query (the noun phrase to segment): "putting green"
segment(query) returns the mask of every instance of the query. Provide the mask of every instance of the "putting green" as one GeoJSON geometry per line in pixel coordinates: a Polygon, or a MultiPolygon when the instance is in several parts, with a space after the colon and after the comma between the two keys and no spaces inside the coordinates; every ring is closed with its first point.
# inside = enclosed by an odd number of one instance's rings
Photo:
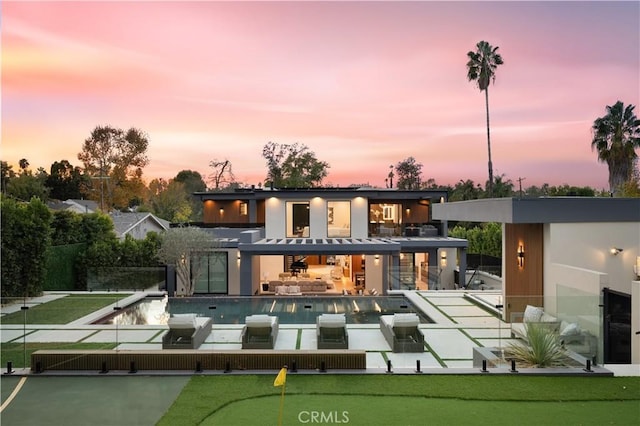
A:
{"type": "MultiPolygon", "coordinates": [[[[640,414],[637,401],[539,401],[535,402],[462,400],[450,398],[433,398],[409,396],[353,396],[331,395],[285,395],[282,425],[327,424],[371,425],[514,425],[564,425],[569,424],[592,425],[628,425],[637,424],[640,414]]],[[[221,425],[234,425],[278,425],[280,396],[266,396],[247,399],[231,403],[208,416],[201,424],[206,426],[221,425]]]]}

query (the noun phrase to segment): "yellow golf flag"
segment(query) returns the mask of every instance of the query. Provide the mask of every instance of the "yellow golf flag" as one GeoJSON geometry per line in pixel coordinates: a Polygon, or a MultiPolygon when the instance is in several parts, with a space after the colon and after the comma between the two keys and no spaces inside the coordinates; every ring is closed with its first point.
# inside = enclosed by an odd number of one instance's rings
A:
{"type": "Polygon", "coordinates": [[[285,367],[280,370],[280,371],[274,381],[274,387],[282,386],[285,385],[286,380],[287,368],[285,367]]]}

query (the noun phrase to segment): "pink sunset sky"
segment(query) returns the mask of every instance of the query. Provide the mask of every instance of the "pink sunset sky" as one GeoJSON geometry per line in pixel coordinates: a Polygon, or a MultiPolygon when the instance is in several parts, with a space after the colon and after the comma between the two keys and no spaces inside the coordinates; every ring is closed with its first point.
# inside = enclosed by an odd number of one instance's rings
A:
{"type": "Polygon", "coordinates": [[[412,156],[423,165],[423,179],[434,178],[439,184],[453,184],[464,178],[483,184],[487,178],[485,96],[466,77],[466,53],[483,39],[498,47],[505,61],[489,91],[494,174],[513,181],[525,177],[524,185],[561,184],[607,188],[608,171],[591,149],[591,124],[618,100],[638,106],[640,94],[640,3],[633,2],[287,2],[2,2],[2,159],[17,167],[18,159],[27,158],[33,170],[63,159],[82,167],[77,155],[94,126],[137,127],[148,134],[150,163],[144,170],[144,179],[171,178],[186,168],[210,176],[210,160],[230,159],[238,181],[248,184],[262,182],[267,174],[261,148],[268,142],[305,144],[331,167],[324,183],[342,186],[365,183],[382,187],[390,165],[412,156]]]}

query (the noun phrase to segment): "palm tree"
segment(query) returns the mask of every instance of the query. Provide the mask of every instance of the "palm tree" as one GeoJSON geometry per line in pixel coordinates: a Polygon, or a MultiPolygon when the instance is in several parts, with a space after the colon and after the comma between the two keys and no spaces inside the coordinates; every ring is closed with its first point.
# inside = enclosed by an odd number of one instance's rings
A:
{"type": "Polygon", "coordinates": [[[489,176],[487,189],[489,197],[493,197],[493,169],[491,155],[489,113],[488,88],[491,82],[495,82],[495,73],[497,66],[503,64],[503,60],[501,56],[497,51],[499,47],[492,47],[487,41],[479,41],[476,46],[476,51],[469,51],[467,55],[469,59],[467,63],[468,72],[467,76],[468,80],[477,82],[478,87],[481,91],[485,91],[486,114],[487,124],[488,165],[488,172],[489,176]]]}
{"type": "Polygon", "coordinates": [[[621,189],[622,186],[632,178],[635,164],[638,157],[634,149],[640,148],[640,121],[633,112],[635,105],[629,105],[625,108],[621,101],[617,101],[614,105],[606,107],[607,114],[595,120],[592,128],[593,138],[591,146],[597,150],[599,161],[607,163],[609,171],[609,186],[612,194],[621,189]]]}

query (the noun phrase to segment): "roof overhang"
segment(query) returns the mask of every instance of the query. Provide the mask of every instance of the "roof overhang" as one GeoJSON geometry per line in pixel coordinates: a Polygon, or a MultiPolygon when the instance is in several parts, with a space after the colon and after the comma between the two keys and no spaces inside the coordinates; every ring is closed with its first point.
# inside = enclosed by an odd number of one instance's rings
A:
{"type": "Polygon", "coordinates": [[[546,197],[542,198],[521,199],[511,198],[483,199],[434,204],[432,208],[433,219],[444,220],[478,222],[494,222],[515,224],[522,223],[560,223],[611,222],[635,222],[640,221],[640,198],[569,197],[546,197]]]}
{"type": "Polygon", "coordinates": [[[401,252],[418,252],[436,248],[466,248],[468,244],[467,240],[441,237],[435,238],[409,238],[396,238],[392,239],[382,238],[301,238],[263,239],[248,243],[239,242],[238,247],[241,252],[253,254],[271,255],[279,255],[294,254],[298,255],[309,254],[397,254],[401,252]]]}
{"type": "Polygon", "coordinates": [[[351,198],[362,197],[372,200],[436,200],[439,202],[441,198],[446,200],[448,195],[446,190],[406,190],[371,188],[310,188],[308,189],[285,189],[263,190],[258,189],[250,190],[239,190],[227,192],[195,192],[194,196],[199,198],[201,201],[212,200],[224,201],[225,200],[262,200],[274,197],[280,199],[286,200],[309,199],[316,197],[332,200],[339,200],[351,198]]]}
{"type": "Polygon", "coordinates": [[[238,247],[242,252],[254,254],[320,254],[329,253],[352,254],[365,254],[400,253],[401,247],[400,243],[388,239],[368,238],[361,239],[357,238],[286,238],[282,239],[264,239],[249,243],[239,243],[238,247]]]}

